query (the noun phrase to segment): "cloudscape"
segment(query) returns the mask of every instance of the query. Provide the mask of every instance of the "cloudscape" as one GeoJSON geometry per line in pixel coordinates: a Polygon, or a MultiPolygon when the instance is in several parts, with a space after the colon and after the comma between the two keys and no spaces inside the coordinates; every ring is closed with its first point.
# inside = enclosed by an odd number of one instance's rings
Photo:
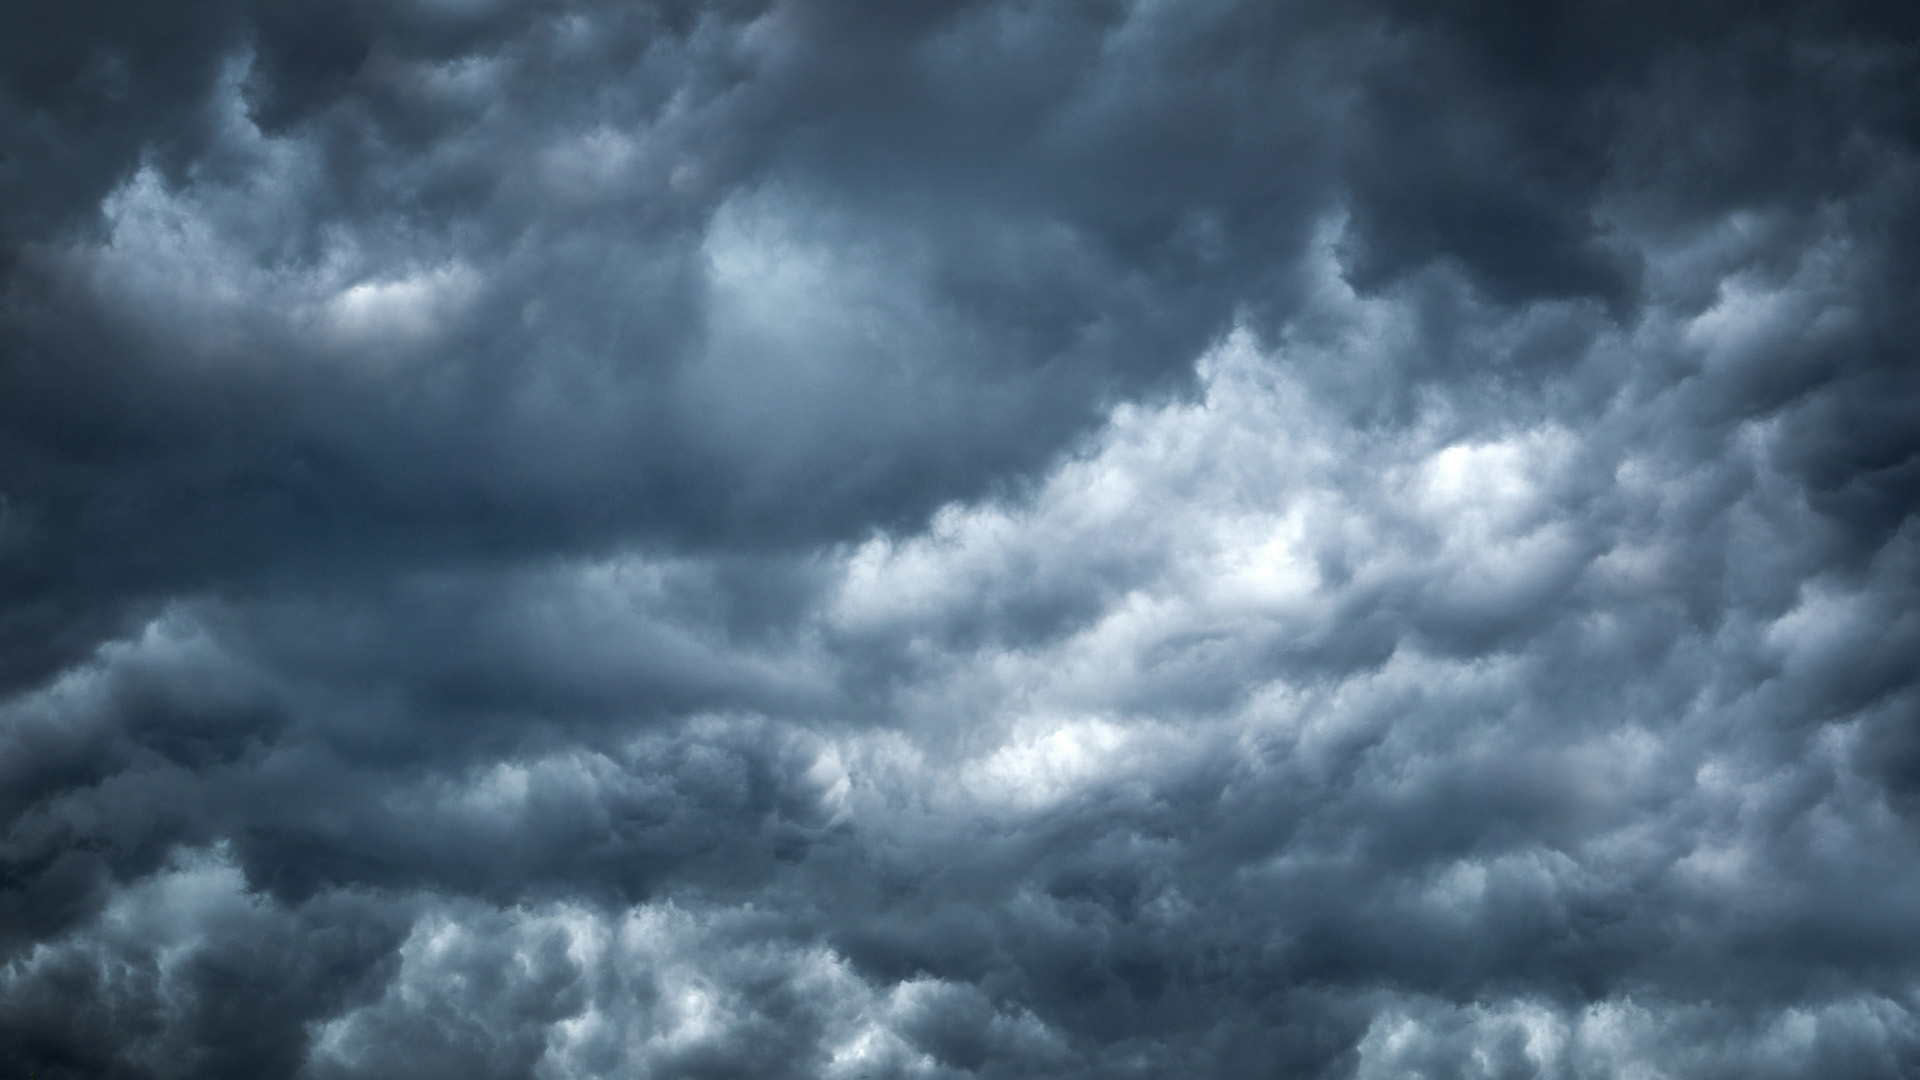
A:
{"type": "Polygon", "coordinates": [[[1231,1078],[1476,1080],[1920,1077],[1920,7],[1894,2],[958,0],[15,0],[0,25],[0,1077],[368,1080],[1231,1078]]]}

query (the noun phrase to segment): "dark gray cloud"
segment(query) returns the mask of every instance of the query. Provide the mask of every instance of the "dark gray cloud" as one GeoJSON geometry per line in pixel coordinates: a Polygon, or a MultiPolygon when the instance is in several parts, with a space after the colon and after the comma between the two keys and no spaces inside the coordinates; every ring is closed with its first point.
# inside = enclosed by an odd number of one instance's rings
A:
{"type": "Polygon", "coordinates": [[[419,2],[328,6],[229,1],[154,11],[111,3],[15,5],[0,22],[0,1069],[49,1077],[1352,1077],[1905,1076],[1920,1068],[1920,831],[1920,336],[1920,22],[1898,5],[1707,4],[1661,13],[1607,5],[419,2]]]}

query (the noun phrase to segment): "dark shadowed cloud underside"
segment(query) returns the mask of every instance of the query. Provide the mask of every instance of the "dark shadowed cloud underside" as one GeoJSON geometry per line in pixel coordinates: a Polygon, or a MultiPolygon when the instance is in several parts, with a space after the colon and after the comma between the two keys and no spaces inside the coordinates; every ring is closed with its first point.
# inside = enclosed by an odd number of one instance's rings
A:
{"type": "Polygon", "coordinates": [[[1920,1075],[1920,12],[1902,3],[783,2],[27,0],[0,7],[0,1075],[70,1078],[1424,1078],[1894,1078],[1920,1075]]]}

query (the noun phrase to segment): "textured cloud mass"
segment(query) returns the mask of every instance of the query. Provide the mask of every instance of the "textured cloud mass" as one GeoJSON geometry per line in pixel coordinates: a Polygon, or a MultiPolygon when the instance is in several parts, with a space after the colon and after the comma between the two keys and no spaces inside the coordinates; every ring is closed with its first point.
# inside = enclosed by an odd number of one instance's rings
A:
{"type": "Polygon", "coordinates": [[[47,1078],[1290,1077],[1404,1078],[1899,1077],[1920,1074],[1920,32],[1911,5],[1096,2],[365,2],[29,0],[0,13],[0,1073],[47,1078]]]}

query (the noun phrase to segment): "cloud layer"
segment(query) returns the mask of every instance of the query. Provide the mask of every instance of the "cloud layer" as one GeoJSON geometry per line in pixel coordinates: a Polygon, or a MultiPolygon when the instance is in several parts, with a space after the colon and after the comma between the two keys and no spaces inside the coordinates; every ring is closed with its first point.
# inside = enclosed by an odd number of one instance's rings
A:
{"type": "Polygon", "coordinates": [[[194,3],[160,14],[106,2],[22,5],[0,23],[0,1069],[49,1077],[1579,1077],[1899,1077],[1920,1069],[1920,367],[1920,23],[1898,5],[1705,4],[1659,14],[1604,5],[1000,3],[194,3]]]}

